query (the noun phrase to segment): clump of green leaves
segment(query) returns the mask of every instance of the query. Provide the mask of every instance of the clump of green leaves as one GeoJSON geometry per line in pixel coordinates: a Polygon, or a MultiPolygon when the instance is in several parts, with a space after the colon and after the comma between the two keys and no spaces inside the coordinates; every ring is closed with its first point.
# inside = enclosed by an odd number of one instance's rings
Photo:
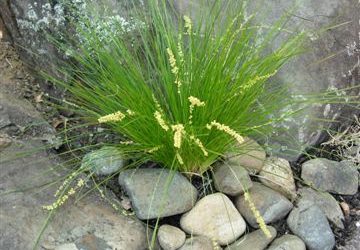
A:
{"type": "MultiPolygon", "coordinates": [[[[78,48],[71,53],[75,62],[63,70],[73,78],[66,82],[57,79],[73,96],[72,101],[86,120],[95,123],[104,123],[112,132],[123,136],[124,142],[112,142],[130,158],[137,158],[137,162],[154,161],[167,168],[175,169],[182,172],[202,174],[218,159],[239,146],[246,137],[259,138],[271,134],[274,128],[274,123],[278,123],[300,110],[297,101],[289,97],[287,89],[279,84],[269,84],[269,79],[273,77],[284,64],[303,51],[304,32],[287,32],[287,37],[276,49],[270,49],[272,41],[284,32],[282,28],[289,16],[284,15],[274,25],[265,27],[254,24],[254,15],[248,16],[242,1],[216,1],[202,5],[201,11],[187,15],[176,14],[170,1],[160,0],[148,0],[145,7],[146,12],[139,9],[134,15],[141,25],[137,31],[119,36],[116,32],[104,46],[98,31],[89,23],[84,29],[84,21],[77,27],[88,42],[85,47],[78,43],[78,48]],[[291,112],[278,112],[286,106],[292,106],[291,112]]],[[[68,45],[61,45],[65,52],[68,45]]]]}

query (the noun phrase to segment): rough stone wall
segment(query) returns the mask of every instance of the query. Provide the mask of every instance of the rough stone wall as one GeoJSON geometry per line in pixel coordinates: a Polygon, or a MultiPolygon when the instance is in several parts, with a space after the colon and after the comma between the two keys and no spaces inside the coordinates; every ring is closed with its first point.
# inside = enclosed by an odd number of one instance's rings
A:
{"type": "Polygon", "coordinates": [[[61,14],[61,9],[57,8],[57,12],[54,11],[56,6],[52,6],[48,0],[24,1],[2,0],[0,3],[0,16],[3,20],[10,39],[18,51],[23,61],[27,63],[31,67],[42,68],[46,68],[51,72],[56,72],[51,67],[49,61],[56,61],[61,59],[61,55],[58,54],[56,49],[48,42],[44,30],[56,32],[56,28],[64,23],[64,18],[61,14]]]}
{"type": "Polygon", "coordinates": [[[123,17],[127,15],[124,5],[124,1],[112,0],[76,0],[72,1],[62,0],[55,1],[49,0],[1,0],[0,5],[0,16],[4,23],[5,27],[8,31],[12,41],[22,58],[29,66],[48,71],[56,74],[56,64],[68,57],[54,47],[49,40],[49,34],[57,39],[61,39],[64,32],[69,31],[74,34],[74,39],[86,43],[74,29],[70,23],[74,20],[87,20],[93,28],[104,33],[104,42],[106,39],[106,32],[119,32],[116,27],[118,23],[122,30],[128,31],[134,28],[134,24],[123,17]]]}
{"type": "MultiPolygon", "coordinates": [[[[293,92],[309,94],[327,90],[335,90],[337,95],[359,95],[359,89],[352,91],[343,91],[343,89],[353,87],[360,84],[360,72],[359,67],[360,59],[360,22],[359,24],[360,3],[355,0],[338,0],[320,1],[302,0],[296,9],[293,17],[288,26],[297,25],[301,27],[322,30],[320,34],[308,37],[309,51],[284,68],[279,77],[280,81],[293,83],[293,92]]],[[[304,116],[299,120],[294,122],[299,125],[293,129],[289,130],[295,138],[304,145],[308,144],[315,145],[320,143],[326,138],[322,128],[330,128],[334,129],[341,124],[345,125],[353,120],[353,115],[359,115],[359,111],[348,105],[340,105],[329,104],[321,106],[314,106],[309,108],[304,116]],[[341,123],[335,123],[321,122],[312,118],[332,120],[337,120],[341,123]]],[[[277,1],[266,1],[266,9],[271,9],[272,17],[280,14],[276,11],[282,11],[281,8],[274,8],[278,6],[286,7],[287,2],[292,1],[279,0],[277,1]]]]}
{"type": "MultiPolygon", "coordinates": [[[[360,2],[356,0],[331,0],[323,1],[303,0],[299,1],[279,0],[266,1],[260,0],[248,1],[248,13],[259,12],[256,21],[259,25],[268,25],[273,23],[287,11],[292,9],[293,13],[287,24],[288,30],[313,30],[307,38],[308,52],[284,67],[273,82],[290,84],[292,95],[299,98],[308,94],[320,93],[329,90],[335,91],[338,96],[350,95],[355,96],[360,96],[359,89],[346,91],[343,90],[360,84],[360,2]]],[[[325,140],[327,136],[326,129],[336,129],[341,125],[345,127],[352,121],[354,115],[360,116],[359,109],[346,105],[329,104],[325,105],[314,105],[308,108],[304,115],[279,124],[281,136],[275,134],[269,141],[274,154],[279,154],[291,160],[296,159],[299,151],[304,150],[309,145],[317,145],[325,140]],[[321,120],[337,121],[337,123],[319,121],[321,120]]],[[[195,8],[200,8],[198,1],[186,0],[176,0],[176,7],[179,12],[191,15],[195,8]]],[[[275,49],[281,40],[286,39],[285,35],[274,41],[273,46],[275,49]]],[[[284,111],[288,111],[288,107],[284,107],[284,111]]]]}

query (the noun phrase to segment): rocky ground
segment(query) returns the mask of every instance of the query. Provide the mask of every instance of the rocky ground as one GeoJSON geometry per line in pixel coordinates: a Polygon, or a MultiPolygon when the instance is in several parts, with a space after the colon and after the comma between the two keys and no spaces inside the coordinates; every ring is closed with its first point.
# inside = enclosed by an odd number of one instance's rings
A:
{"type": "MultiPolygon", "coordinates": [[[[158,239],[163,249],[216,249],[231,244],[227,249],[265,249],[276,236],[269,249],[278,249],[287,244],[298,249],[305,249],[304,243],[300,238],[309,238],[307,227],[313,225],[320,227],[311,233],[321,240],[304,242],[313,249],[324,249],[335,244],[337,249],[352,250],[358,248],[360,232],[358,190],[357,170],[346,171],[344,166],[336,162],[316,159],[303,164],[301,176],[305,181],[317,184],[316,188],[333,193],[327,198],[299,183],[295,184],[291,167],[286,160],[268,158],[264,165],[265,152],[256,152],[256,158],[263,161],[250,161],[250,171],[235,166],[249,164],[249,159],[238,159],[237,163],[229,163],[229,167],[219,166],[214,169],[214,188],[220,192],[203,197],[194,205],[198,192],[185,177],[179,174],[174,179],[174,183],[169,188],[172,194],[182,194],[183,196],[171,195],[166,202],[165,216],[170,216],[189,211],[181,217],[171,217],[161,220],[158,239]],[[234,172],[238,179],[250,189],[250,196],[267,223],[272,225],[269,229],[271,237],[267,239],[257,225],[256,220],[239,185],[232,185],[234,172]],[[277,179],[278,183],[274,185],[270,180],[275,176],[268,173],[275,171],[284,178],[277,179]],[[293,203],[296,187],[304,199],[293,203]],[[244,236],[248,224],[254,227],[244,236]],[[186,238],[184,231],[189,234],[202,235],[186,238]],[[329,173],[326,169],[331,165],[335,172],[329,173]],[[344,201],[341,210],[338,201],[344,201]],[[288,235],[291,231],[300,237],[288,235]],[[318,178],[328,174],[327,178],[318,178]],[[252,174],[252,181],[247,173],[252,174]]],[[[36,84],[37,80],[30,75],[20,61],[11,46],[2,42],[0,46],[0,206],[0,249],[31,249],[49,214],[41,208],[52,202],[62,174],[66,169],[62,167],[63,160],[55,152],[41,149],[46,144],[56,145],[55,131],[59,120],[71,114],[59,112],[45,103],[42,91],[51,93],[54,89],[36,84]]],[[[51,220],[40,242],[40,249],[146,249],[147,241],[145,225],[137,219],[117,212],[98,195],[92,194],[68,204],[61,207],[51,220]]],[[[135,173],[125,171],[119,178],[119,183],[132,201],[132,208],[140,219],[156,218],[163,207],[161,203],[166,194],[156,191],[155,182],[159,186],[166,185],[166,171],[151,169],[144,169],[135,173]],[[137,185],[136,178],[142,179],[141,185],[137,185]]]]}
{"type": "MultiPolygon", "coordinates": [[[[62,162],[55,153],[44,149],[44,142],[49,143],[54,137],[55,128],[42,118],[43,113],[38,112],[45,109],[41,103],[41,90],[35,79],[31,77],[10,45],[0,41],[0,226],[0,249],[32,249],[37,238],[50,215],[41,206],[54,202],[54,195],[60,183],[54,184],[65,170],[61,166],[62,162]]],[[[90,194],[73,204],[73,200],[59,209],[50,220],[39,245],[39,249],[146,249],[147,241],[145,226],[139,220],[116,212],[109,203],[104,201],[99,195],[90,194]]]]}

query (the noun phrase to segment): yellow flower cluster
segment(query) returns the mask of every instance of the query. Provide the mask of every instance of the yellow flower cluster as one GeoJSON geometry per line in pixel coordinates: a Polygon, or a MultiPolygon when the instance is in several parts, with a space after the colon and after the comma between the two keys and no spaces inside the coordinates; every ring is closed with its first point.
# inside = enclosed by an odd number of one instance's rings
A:
{"type": "Polygon", "coordinates": [[[235,131],[228,126],[219,123],[215,120],[208,124],[206,125],[207,129],[211,130],[213,126],[214,127],[219,130],[222,131],[223,131],[233,137],[237,142],[241,144],[242,143],[245,141],[243,137],[235,131]]]}
{"type": "Polygon", "coordinates": [[[169,129],[169,128],[165,121],[162,117],[162,115],[159,111],[155,111],[154,116],[158,123],[161,127],[163,129],[166,131],[170,130],[169,129]]]}
{"type": "Polygon", "coordinates": [[[185,32],[186,35],[190,35],[192,32],[192,21],[189,16],[184,15],[183,17],[184,21],[185,22],[184,27],[186,31],[185,32]]]}
{"type": "Polygon", "coordinates": [[[114,120],[114,122],[123,120],[125,118],[125,114],[124,114],[120,111],[107,115],[103,116],[98,119],[98,122],[101,123],[113,122],[114,120]]]}
{"type": "Polygon", "coordinates": [[[189,103],[190,101],[191,106],[196,107],[194,106],[202,107],[200,106],[205,106],[205,102],[204,102],[197,98],[193,96],[189,96],[191,97],[188,97],[189,103]]]}
{"type": "Polygon", "coordinates": [[[172,125],[171,127],[174,132],[174,147],[180,149],[182,141],[182,137],[185,133],[184,126],[181,124],[175,124],[177,125],[172,125]]]}
{"type": "Polygon", "coordinates": [[[266,237],[270,238],[272,237],[271,233],[267,227],[263,218],[258,210],[259,209],[256,209],[255,205],[252,201],[248,192],[245,192],[244,195],[245,201],[247,201],[252,212],[255,217],[258,224],[260,228],[264,233],[266,236],[266,237]]]}
{"type": "Polygon", "coordinates": [[[43,209],[50,211],[55,209],[59,207],[65,203],[69,198],[71,196],[75,194],[77,189],[78,189],[85,185],[85,181],[84,180],[80,178],[77,183],[75,187],[76,188],[70,188],[68,192],[62,196],[57,199],[53,204],[45,206],[43,206],[43,209]]]}
{"type": "Polygon", "coordinates": [[[178,69],[176,59],[173,52],[170,48],[167,48],[167,52],[169,57],[169,62],[171,67],[171,71],[174,75],[176,79],[175,80],[175,84],[177,85],[178,89],[178,93],[180,94],[181,81],[179,79],[179,67],[178,69]]]}
{"type": "Polygon", "coordinates": [[[204,102],[193,96],[189,96],[191,97],[188,97],[189,103],[190,101],[189,114],[190,112],[189,119],[189,123],[192,124],[192,120],[193,116],[192,114],[195,106],[200,107],[205,106],[205,102],[204,102]]]}
{"type": "Polygon", "coordinates": [[[190,135],[190,139],[194,141],[196,145],[200,148],[204,155],[204,156],[208,156],[208,153],[200,140],[201,139],[195,138],[196,137],[192,135],[191,137],[190,135]]]}

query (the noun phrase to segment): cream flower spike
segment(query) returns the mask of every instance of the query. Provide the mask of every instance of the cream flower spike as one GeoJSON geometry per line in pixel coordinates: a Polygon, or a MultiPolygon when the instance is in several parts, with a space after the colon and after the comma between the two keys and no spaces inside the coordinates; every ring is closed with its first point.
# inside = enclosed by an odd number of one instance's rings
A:
{"type": "Polygon", "coordinates": [[[168,58],[169,56],[169,61],[171,68],[171,72],[174,74],[175,78],[175,85],[176,83],[178,90],[179,95],[180,93],[180,88],[182,84],[179,78],[179,69],[177,65],[177,62],[175,56],[173,52],[170,48],[167,48],[168,58]]]}
{"type": "Polygon", "coordinates": [[[107,115],[103,116],[99,118],[98,117],[98,121],[99,123],[103,123],[112,122],[121,121],[125,118],[125,114],[124,114],[120,111],[107,115]]]}
{"type": "Polygon", "coordinates": [[[189,96],[191,97],[188,97],[189,103],[190,101],[191,106],[199,106],[197,107],[205,106],[205,102],[201,101],[197,98],[193,96],[189,96]]]}
{"type": "Polygon", "coordinates": [[[169,130],[169,126],[167,125],[165,121],[162,117],[162,115],[159,111],[155,111],[154,116],[158,123],[160,125],[163,130],[167,131],[169,130]]]}
{"type": "Polygon", "coordinates": [[[183,124],[175,124],[177,125],[172,125],[171,127],[174,132],[174,147],[179,149],[181,148],[182,138],[182,137],[185,133],[184,127],[183,124]]]}
{"type": "Polygon", "coordinates": [[[183,16],[184,22],[185,22],[184,27],[186,31],[185,32],[186,35],[190,35],[192,32],[192,21],[190,17],[185,15],[183,16]]]}
{"type": "Polygon", "coordinates": [[[241,144],[242,143],[245,141],[244,137],[243,137],[234,130],[229,127],[229,126],[219,123],[215,120],[208,124],[206,125],[207,129],[211,130],[213,126],[214,127],[219,130],[222,131],[223,131],[233,137],[237,142],[241,144]]]}
{"type": "Polygon", "coordinates": [[[190,101],[189,114],[190,114],[189,117],[189,123],[192,124],[193,112],[195,106],[200,107],[205,106],[205,102],[204,102],[197,98],[193,96],[189,96],[191,97],[188,97],[189,103],[190,101]]]}

